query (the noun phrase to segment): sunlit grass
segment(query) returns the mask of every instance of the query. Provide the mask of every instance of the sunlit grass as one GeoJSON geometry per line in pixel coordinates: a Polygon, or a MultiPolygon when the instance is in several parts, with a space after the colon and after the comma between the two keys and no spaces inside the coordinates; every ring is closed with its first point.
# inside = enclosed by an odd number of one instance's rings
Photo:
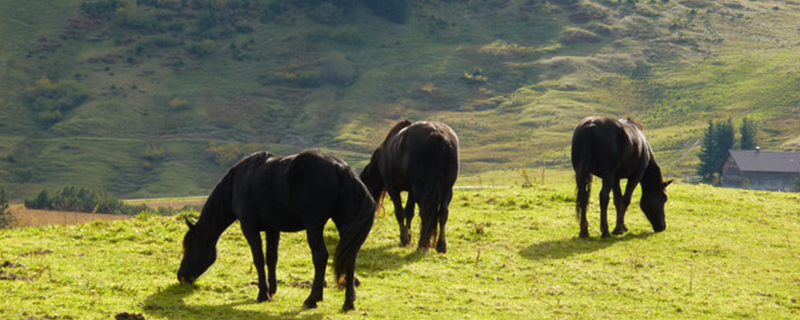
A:
{"type": "MultiPolygon", "coordinates": [[[[430,318],[640,318],[793,318],[799,314],[800,271],[797,267],[800,245],[794,237],[800,230],[800,198],[797,194],[748,191],[683,184],[671,185],[667,213],[667,231],[655,235],[638,207],[637,194],[627,216],[628,234],[608,239],[599,238],[598,210],[595,194],[590,205],[590,239],[579,239],[574,210],[574,197],[570,174],[564,172],[530,188],[456,189],[447,230],[448,254],[415,252],[415,247],[399,247],[397,225],[389,202],[377,216],[375,225],[359,257],[357,274],[361,281],[355,312],[340,313],[344,292],[328,286],[319,309],[305,310],[301,308],[313,270],[304,232],[282,235],[278,266],[278,292],[273,302],[256,304],[255,272],[247,245],[236,224],[219,241],[219,259],[194,287],[177,285],[175,273],[181,257],[180,242],[186,227],[176,218],[143,216],[124,221],[5,230],[0,235],[0,260],[14,264],[0,268],[4,273],[20,276],[24,280],[0,280],[0,288],[8,295],[0,304],[0,318],[52,317],[82,319],[108,319],[121,312],[140,313],[148,319],[176,319],[217,318],[268,319],[290,317],[336,319],[373,318],[385,319],[430,318]]],[[[517,179],[513,173],[485,174],[504,186],[517,179]]],[[[326,228],[326,241],[332,253],[338,238],[332,223],[326,228]]],[[[419,231],[417,218],[413,228],[415,242],[419,231]]],[[[333,279],[329,269],[326,280],[333,279]]]]}

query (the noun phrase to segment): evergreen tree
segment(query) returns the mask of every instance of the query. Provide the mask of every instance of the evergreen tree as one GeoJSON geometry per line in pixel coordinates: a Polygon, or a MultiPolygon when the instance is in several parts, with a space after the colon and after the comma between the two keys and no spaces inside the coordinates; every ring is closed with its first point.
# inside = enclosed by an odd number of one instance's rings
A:
{"type": "Polygon", "coordinates": [[[751,121],[745,116],[742,121],[742,125],[739,130],[740,136],[740,149],[745,150],[754,150],[757,145],[757,129],[755,123],[751,121]]]}
{"type": "Polygon", "coordinates": [[[698,172],[703,182],[713,182],[713,165],[714,161],[713,157],[716,152],[715,148],[717,144],[714,140],[714,125],[713,121],[709,120],[708,125],[703,137],[700,154],[698,155],[700,162],[698,168],[698,172]]]}
{"type": "Polygon", "coordinates": [[[0,229],[4,229],[10,226],[13,221],[13,214],[9,211],[9,207],[6,190],[4,188],[0,190],[0,229]]]}
{"type": "Polygon", "coordinates": [[[734,140],[734,131],[731,119],[718,123],[713,123],[713,121],[709,121],[709,125],[705,133],[699,157],[701,162],[698,168],[698,173],[704,182],[713,183],[716,176],[721,175],[723,166],[729,152],[733,146],[734,140]]]}

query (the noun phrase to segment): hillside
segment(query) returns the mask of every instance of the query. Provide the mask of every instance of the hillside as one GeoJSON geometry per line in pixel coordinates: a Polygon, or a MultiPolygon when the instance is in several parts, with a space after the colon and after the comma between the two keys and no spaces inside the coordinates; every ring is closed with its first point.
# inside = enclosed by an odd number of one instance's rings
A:
{"type": "Polygon", "coordinates": [[[40,189],[71,185],[106,190],[127,197],[205,195],[233,160],[257,148],[284,154],[312,147],[336,153],[360,169],[391,123],[400,118],[444,120],[458,132],[462,145],[462,173],[471,174],[491,170],[568,165],[568,144],[574,124],[586,115],[634,116],[645,123],[647,132],[668,177],[693,175],[700,140],[707,121],[748,116],[761,123],[760,143],[764,149],[795,149],[800,143],[797,109],[800,98],[800,69],[794,51],[800,41],[795,23],[800,17],[800,3],[793,1],[659,1],[515,0],[471,1],[386,1],[383,8],[366,1],[270,0],[189,1],[50,0],[0,3],[0,168],[0,181],[17,198],[35,195],[40,189]]]}

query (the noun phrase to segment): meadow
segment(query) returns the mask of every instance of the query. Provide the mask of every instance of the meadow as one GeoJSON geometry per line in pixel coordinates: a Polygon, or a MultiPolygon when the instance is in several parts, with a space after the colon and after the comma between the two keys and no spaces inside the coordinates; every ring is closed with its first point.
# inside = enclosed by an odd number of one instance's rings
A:
{"type": "MultiPolygon", "coordinates": [[[[667,231],[654,233],[638,206],[638,192],[627,216],[628,234],[600,239],[596,194],[591,203],[590,239],[579,239],[574,209],[574,186],[566,174],[550,174],[544,183],[536,179],[531,187],[522,188],[519,181],[503,180],[500,176],[466,177],[460,185],[505,186],[509,188],[457,188],[448,225],[448,254],[417,252],[414,246],[400,248],[397,225],[390,204],[377,214],[374,227],[359,256],[356,273],[361,282],[355,312],[340,312],[345,293],[329,284],[318,309],[302,309],[302,303],[309,292],[313,269],[304,233],[284,234],[279,249],[278,292],[271,303],[256,303],[256,277],[248,247],[236,223],[224,233],[218,245],[219,259],[194,286],[177,284],[176,273],[181,257],[181,241],[186,227],[178,217],[139,216],[126,220],[20,228],[0,231],[0,319],[108,319],[122,313],[141,314],[146,319],[271,319],[288,318],[311,319],[593,319],[626,318],[630,319],[711,318],[772,319],[797,317],[800,313],[800,271],[799,267],[800,194],[713,188],[706,185],[672,184],[667,209],[667,231]]],[[[332,253],[339,238],[331,222],[326,229],[326,243],[332,253]]],[[[413,230],[416,239],[419,229],[417,217],[413,230]]],[[[326,279],[331,283],[333,276],[329,267],[326,279]]]]}

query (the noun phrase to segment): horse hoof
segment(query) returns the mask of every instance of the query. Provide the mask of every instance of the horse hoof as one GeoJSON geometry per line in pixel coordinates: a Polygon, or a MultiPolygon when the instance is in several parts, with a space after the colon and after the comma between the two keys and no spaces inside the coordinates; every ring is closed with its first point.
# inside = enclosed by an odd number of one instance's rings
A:
{"type": "Polygon", "coordinates": [[[342,309],[343,312],[348,312],[346,311],[354,310],[355,309],[354,304],[352,301],[346,301],[343,306],[342,309]]]}
{"type": "Polygon", "coordinates": [[[603,238],[607,238],[611,237],[611,234],[606,231],[607,232],[603,232],[601,236],[603,238]]]}
{"type": "Polygon", "coordinates": [[[585,238],[583,239],[590,238],[589,232],[587,231],[581,231],[579,235],[580,238],[585,238]]]}
{"type": "Polygon", "coordinates": [[[259,303],[264,302],[266,301],[271,302],[271,296],[269,295],[259,295],[257,298],[257,302],[259,303]]]}
{"type": "Polygon", "coordinates": [[[627,231],[627,230],[619,228],[615,228],[613,232],[611,232],[615,235],[620,235],[625,234],[623,233],[627,231]]]}
{"type": "Polygon", "coordinates": [[[410,244],[411,240],[411,239],[410,235],[404,236],[401,235],[401,246],[408,246],[410,244]]]}
{"type": "Polygon", "coordinates": [[[447,249],[446,250],[446,245],[443,245],[441,244],[436,246],[438,247],[436,248],[437,252],[442,254],[446,253],[447,249]]]}
{"type": "Polygon", "coordinates": [[[313,301],[306,300],[303,305],[303,307],[309,309],[313,309],[317,308],[317,303],[313,301]]]}

